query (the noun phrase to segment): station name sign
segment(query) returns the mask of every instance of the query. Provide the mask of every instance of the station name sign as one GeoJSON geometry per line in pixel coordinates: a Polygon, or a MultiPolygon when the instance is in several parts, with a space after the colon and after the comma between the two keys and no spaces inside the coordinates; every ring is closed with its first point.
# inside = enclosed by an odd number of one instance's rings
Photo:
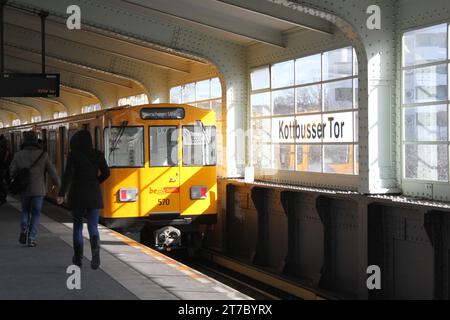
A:
{"type": "Polygon", "coordinates": [[[25,73],[3,73],[0,78],[0,97],[59,97],[60,91],[60,74],[47,74],[25,73]]]}
{"type": "Polygon", "coordinates": [[[312,143],[317,142],[352,142],[353,128],[353,114],[349,112],[347,113],[337,113],[325,115],[311,115],[291,117],[272,118],[272,136],[273,142],[279,143],[308,142],[312,143]]]}
{"type": "Polygon", "coordinates": [[[140,113],[143,120],[179,120],[184,119],[185,115],[185,111],[184,108],[164,108],[157,107],[153,108],[143,108],[140,113]]]}

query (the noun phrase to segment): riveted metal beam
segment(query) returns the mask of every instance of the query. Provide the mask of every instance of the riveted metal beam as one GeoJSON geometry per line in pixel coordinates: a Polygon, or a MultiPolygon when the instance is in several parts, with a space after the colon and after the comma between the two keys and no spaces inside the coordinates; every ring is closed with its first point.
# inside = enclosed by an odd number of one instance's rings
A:
{"type": "Polygon", "coordinates": [[[224,3],[228,5],[250,13],[255,13],[261,16],[261,19],[267,18],[276,19],[284,22],[288,22],[296,26],[327,34],[333,34],[333,25],[326,20],[306,14],[301,12],[297,12],[289,8],[265,1],[253,0],[215,0],[213,1],[224,3]]]}
{"type": "Polygon", "coordinates": [[[188,21],[208,27],[244,37],[249,39],[279,47],[284,47],[282,35],[280,31],[266,26],[263,23],[259,24],[243,20],[236,17],[228,17],[219,11],[212,11],[205,7],[192,5],[193,3],[180,0],[176,1],[153,0],[152,2],[140,0],[122,0],[131,5],[140,7],[144,9],[149,9],[176,18],[188,21]]]}
{"type": "Polygon", "coordinates": [[[80,89],[64,85],[61,85],[60,87],[61,91],[74,95],[85,98],[96,99],[97,99],[94,95],[90,93],[80,89]]]}
{"type": "MultiPolygon", "coordinates": [[[[46,22],[46,34],[48,39],[60,39],[68,41],[106,52],[111,55],[115,55],[128,58],[140,62],[182,73],[190,73],[190,63],[197,61],[172,55],[135,43],[118,39],[98,33],[92,31],[82,30],[75,32],[69,30],[61,23],[48,19],[46,22]]],[[[38,22],[35,16],[13,10],[8,10],[5,20],[6,25],[31,31],[38,32],[39,28],[38,22]]]]}

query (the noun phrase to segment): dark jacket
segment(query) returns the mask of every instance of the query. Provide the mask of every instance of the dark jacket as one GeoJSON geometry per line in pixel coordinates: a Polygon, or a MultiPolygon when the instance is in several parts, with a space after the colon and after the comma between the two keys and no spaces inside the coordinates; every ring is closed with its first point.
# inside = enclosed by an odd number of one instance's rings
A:
{"type": "Polygon", "coordinates": [[[8,171],[9,169],[10,164],[12,160],[12,155],[6,145],[5,146],[0,144],[0,181],[1,183],[1,179],[6,177],[9,173],[8,171]]]}
{"type": "Polygon", "coordinates": [[[101,152],[93,149],[87,150],[73,150],[69,153],[63,178],[61,187],[59,193],[59,197],[64,197],[69,189],[68,200],[69,206],[73,209],[103,209],[103,198],[100,186],[109,176],[110,172],[104,156],[101,152]]]}

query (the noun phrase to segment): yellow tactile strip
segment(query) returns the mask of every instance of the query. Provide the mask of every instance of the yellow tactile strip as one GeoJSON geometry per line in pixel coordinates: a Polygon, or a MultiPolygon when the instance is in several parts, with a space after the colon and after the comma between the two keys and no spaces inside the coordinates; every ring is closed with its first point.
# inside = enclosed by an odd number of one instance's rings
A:
{"type": "Polygon", "coordinates": [[[171,258],[164,255],[157,251],[150,248],[111,229],[106,229],[109,231],[105,231],[108,233],[129,246],[133,247],[150,256],[156,259],[160,262],[175,268],[175,269],[192,278],[202,283],[211,283],[210,279],[205,275],[171,258]]]}

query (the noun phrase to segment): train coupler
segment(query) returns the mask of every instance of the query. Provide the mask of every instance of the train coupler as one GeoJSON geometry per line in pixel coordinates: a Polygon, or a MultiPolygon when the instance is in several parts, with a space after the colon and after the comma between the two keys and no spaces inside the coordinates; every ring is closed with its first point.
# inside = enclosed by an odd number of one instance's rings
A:
{"type": "Polygon", "coordinates": [[[154,232],[155,240],[155,247],[159,250],[165,250],[170,251],[173,249],[181,247],[181,231],[174,227],[170,226],[166,226],[157,230],[154,232]]]}

